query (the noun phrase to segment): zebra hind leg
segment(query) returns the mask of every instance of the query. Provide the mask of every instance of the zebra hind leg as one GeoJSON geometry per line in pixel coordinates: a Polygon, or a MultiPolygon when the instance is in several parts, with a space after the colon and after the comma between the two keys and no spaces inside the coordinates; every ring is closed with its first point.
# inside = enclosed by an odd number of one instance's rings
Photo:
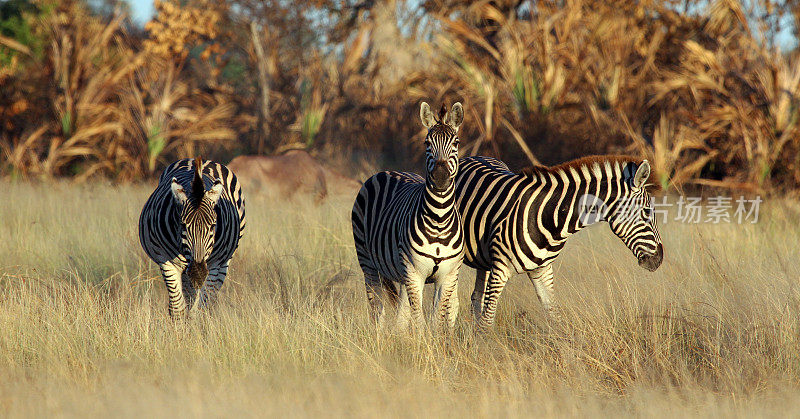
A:
{"type": "Polygon", "coordinates": [[[492,327],[494,323],[499,298],[508,280],[509,276],[508,271],[501,266],[495,266],[491,271],[484,295],[483,311],[478,324],[479,330],[486,330],[492,327]]]}
{"type": "Polygon", "coordinates": [[[370,316],[373,322],[380,328],[384,322],[385,312],[383,301],[383,288],[380,277],[375,269],[361,262],[361,267],[364,274],[365,286],[366,293],[369,305],[370,316]]]}
{"type": "Polygon", "coordinates": [[[471,297],[473,318],[477,321],[481,318],[483,307],[484,298],[489,272],[482,270],[476,270],[476,277],[475,286],[471,297]]]}
{"type": "Polygon", "coordinates": [[[527,275],[534,286],[538,297],[543,307],[551,318],[559,318],[559,312],[553,300],[554,293],[553,288],[553,272],[552,265],[549,264],[544,266],[537,268],[532,271],[527,272],[527,275]]]}

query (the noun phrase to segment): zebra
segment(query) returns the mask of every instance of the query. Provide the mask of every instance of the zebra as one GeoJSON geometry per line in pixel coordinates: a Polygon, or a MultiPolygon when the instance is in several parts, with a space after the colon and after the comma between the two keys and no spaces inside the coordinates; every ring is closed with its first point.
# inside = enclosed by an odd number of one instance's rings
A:
{"type": "Polygon", "coordinates": [[[452,328],[458,312],[457,277],[463,258],[463,237],[461,220],[455,208],[455,177],[458,171],[458,130],[463,120],[463,107],[456,102],[448,113],[444,104],[436,119],[427,103],[423,102],[420,109],[421,122],[428,131],[425,139],[426,171],[425,178],[413,173],[388,171],[375,174],[364,183],[357,196],[352,211],[353,235],[359,263],[364,274],[367,295],[372,319],[380,326],[384,318],[384,295],[397,308],[397,325],[407,327],[409,318],[417,328],[425,326],[422,311],[422,291],[426,283],[435,283],[434,308],[436,327],[445,322],[452,328]]]}
{"type": "Polygon", "coordinates": [[[461,159],[456,184],[457,206],[464,223],[465,245],[465,264],[477,270],[475,287],[472,296],[472,310],[480,328],[485,329],[493,324],[499,296],[511,274],[526,272],[533,285],[540,301],[552,318],[557,314],[553,302],[553,261],[559,254],[570,235],[597,221],[607,221],[613,231],[637,257],[639,265],[650,271],[656,270],[663,260],[663,247],[652,211],[652,201],[645,187],[650,174],[649,161],[623,156],[593,156],[572,161],[553,167],[530,167],[517,174],[500,161],[489,157],[469,157],[461,159]]]}
{"type": "Polygon", "coordinates": [[[224,282],[232,256],[237,248],[245,226],[245,204],[241,188],[234,173],[221,164],[198,157],[194,160],[184,159],[174,162],[167,167],[159,178],[159,184],[144,206],[139,219],[139,236],[141,245],[147,255],[159,265],[169,296],[168,311],[173,318],[182,316],[198,307],[206,307],[214,301],[216,293],[224,282]]]}

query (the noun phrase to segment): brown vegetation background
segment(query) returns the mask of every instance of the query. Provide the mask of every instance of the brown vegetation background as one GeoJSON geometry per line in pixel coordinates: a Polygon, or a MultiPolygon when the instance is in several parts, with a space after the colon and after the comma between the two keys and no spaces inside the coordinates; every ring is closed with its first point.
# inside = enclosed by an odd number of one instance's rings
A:
{"type": "Polygon", "coordinates": [[[9,177],[44,178],[66,176],[79,181],[100,176],[124,182],[148,178],[173,159],[199,154],[225,162],[242,153],[271,154],[302,147],[321,157],[349,163],[351,174],[361,176],[378,167],[416,168],[421,161],[419,102],[463,102],[468,116],[461,135],[463,153],[499,156],[516,168],[533,163],[551,164],[591,153],[631,153],[650,158],[662,187],[679,189],[702,185],[766,192],[788,192],[800,189],[800,135],[798,113],[800,94],[800,63],[794,43],[776,42],[777,33],[790,33],[800,19],[800,5],[795,1],[699,1],[642,0],[637,2],[573,1],[291,1],[157,1],[155,18],[141,29],[131,24],[122,8],[89,6],[85,1],[9,0],[0,7],[0,171],[9,177]]]}

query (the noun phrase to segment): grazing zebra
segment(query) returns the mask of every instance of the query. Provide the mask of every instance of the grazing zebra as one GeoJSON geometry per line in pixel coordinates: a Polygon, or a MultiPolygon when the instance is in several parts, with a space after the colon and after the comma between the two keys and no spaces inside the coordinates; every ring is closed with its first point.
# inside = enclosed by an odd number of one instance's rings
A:
{"type": "Polygon", "coordinates": [[[224,281],[230,261],[237,247],[245,225],[244,199],[236,176],[223,165],[212,161],[203,161],[199,156],[196,160],[185,159],[174,162],[166,168],[160,177],[158,186],[147,201],[140,216],[139,225],[140,242],[147,255],[160,266],[169,296],[169,312],[172,317],[181,316],[197,307],[204,307],[211,303],[224,281]]]}
{"type": "Polygon", "coordinates": [[[455,177],[458,171],[458,129],[464,119],[461,103],[455,103],[449,113],[443,105],[437,121],[428,104],[422,102],[420,116],[428,132],[425,140],[426,152],[426,175],[425,179],[413,173],[387,171],[376,174],[365,182],[356,198],[352,212],[353,234],[359,262],[364,274],[367,294],[373,319],[380,325],[385,313],[383,301],[385,295],[393,306],[397,306],[397,324],[406,328],[410,315],[416,327],[423,327],[422,296],[424,283],[435,283],[434,306],[436,325],[446,321],[452,328],[458,311],[457,274],[463,259],[463,237],[461,221],[455,206],[455,177]]]}
{"type": "Polygon", "coordinates": [[[458,208],[464,223],[465,245],[465,263],[477,270],[475,287],[472,297],[473,311],[482,329],[493,325],[498,298],[511,274],[527,272],[546,311],[553,314],[553,273],[552,262],[559,254],[569,236],[584,227],[598,221],[607,221],[613,231],[637,257],[639,265],[650,271],[657,270],[663,258],[663,247],[655,222],[655,217],[651,217],[652,203],[645,186],[650,173],[650,163],[633,158],[613,156],[597,156],[584,158],[553,167],[532,167],[515,174],[501,161],[485,157],[470,157],[461,159],[456,189],[458,208]]]}

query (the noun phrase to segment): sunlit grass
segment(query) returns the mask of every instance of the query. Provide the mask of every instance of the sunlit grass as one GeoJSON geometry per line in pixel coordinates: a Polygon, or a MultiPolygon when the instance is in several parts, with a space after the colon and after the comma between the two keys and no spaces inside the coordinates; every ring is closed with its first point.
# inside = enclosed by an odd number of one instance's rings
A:
{"type": "Polygon", "coordinates": [[[476,336],[468,310],[474,272],[464,268],[460,285],[461,313],[455,330],[447,336],[378,335],[369,323],[361,275],[356,262],[349,225],[349,198],[316,206],[276,204],[248,195],[248,226],[216,308],[208,314],[183,324],[168,319],[164,286],[156,266],[145,257],[138,244],[137,221],[150,186],[118,187],[4,183],[0,211],[0,382],[0,411],[3,415],[92,414],[223,416],[239,415],[434,416],[474,415],[491,416],[590,415],[624,413],[662,416],[782,414],[798,411],[800,369],[796,249],[800,218],[797,208],[784,201],[768,202],[756,225],[696,225],[669,223],[662,227],[666,254],[663,266],[653,274],[639,268],[630,253],[605,225],[592,227],[573,238],[555,265],[557,298],[564,311],[559,325],[546,320],[526,276],[513,277],[503,295],[495,332],[476,336]]]}

